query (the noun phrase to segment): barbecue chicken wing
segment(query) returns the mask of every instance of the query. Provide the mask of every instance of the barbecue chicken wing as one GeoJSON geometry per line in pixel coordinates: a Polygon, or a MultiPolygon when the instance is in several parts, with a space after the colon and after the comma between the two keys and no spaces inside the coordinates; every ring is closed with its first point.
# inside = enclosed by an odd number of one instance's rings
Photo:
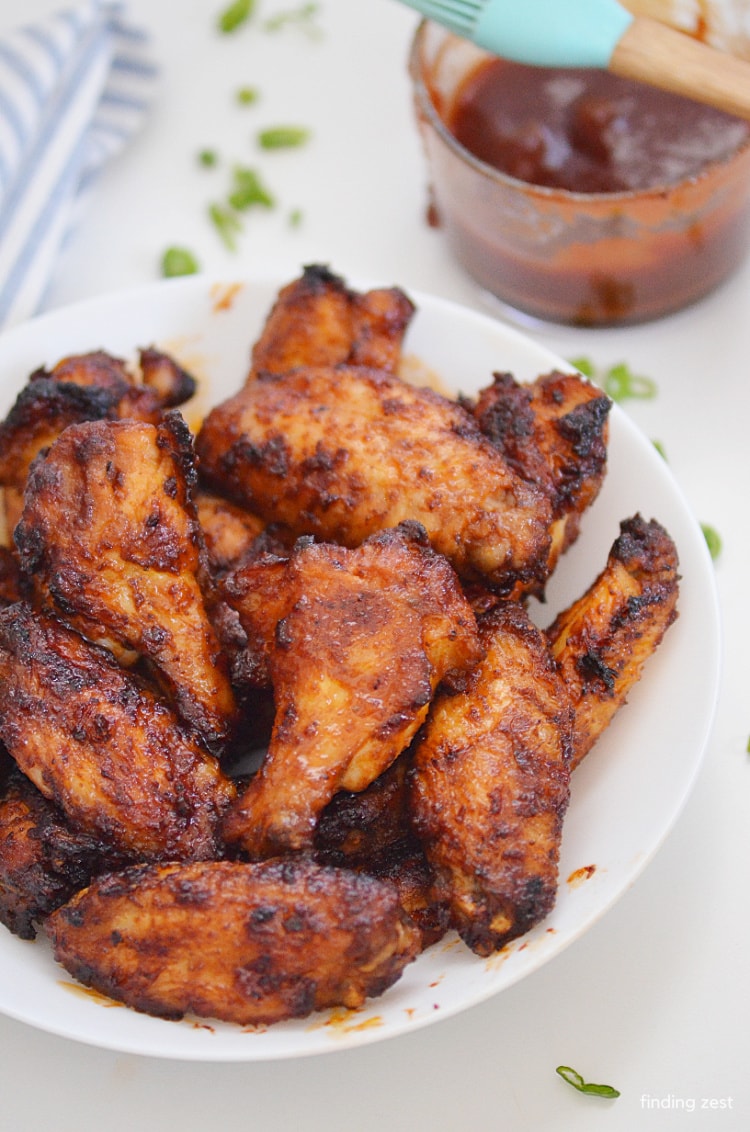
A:
{"type": "Polygon", "coordinates": [[[20,772],[15,771],[0,791],[0,921],[13,933],[24,939],[35,939],[37,923],[68,900],[91,880],[92,876],[118,864],[103,842],[73,829],[60,812],[20,772]]]}
{"type": "Polygon", "coordinates": [[[7,417],[0,425],[0,485],[3,489],[6,533],[9,539],[19,518],[23,505],[23,492],[31,464],[36,456],[51,445],[68,425],[91,420],[134,418],[156,423],[165,409],[180,404],[193,395],[196,385],[195,380],[167,355],[150,348],[140,351],[140,381],[133,377],[123,361],[102,351],[64,357],[51,371],[40,369],[32,374],[7,417]]]}
{"type": "Polygon", "coordinates": [[[365,789],[358,792],[343,790],[337,793],[321,813],[314,835],[314,846],[317,859],[329,864],[350,867],[367,864],[410,836],[410,820],[406,782],[410,762],[407,751],[401,755],[365,789]]]}
{"type": "Polygon", "coordinates": [[[107,843],[113,853],[133,859],[211,858],[221,848],[216,826],[236,791],[216,763],[179,724],[172,712],[132,674],[120,668],[107,651],[94,645],[57,620],[18,604],[0,611],[0,737],[22,772],[60,809],[74,828],[107,843]]]}
{"type": "Polygon", "coordinates": [[[221,574],[238,565],[248,555],[267,526],[264,522],[246,510],[214,494],[199,489],[195,494],[196,511],[211,569],[214,574],[221,574]]]}
{"type": "Polygon", "coordinates": [[[288,608],[289,588],[289,557],[264,552],[253,558],[224,579],[221,587],[227,603],[236,613],[245,635],[244,646],[234,659],[233,676],[236,686],[263,689],[271,687],[270,661],[275,644],[276,627],[288,608]]]}
{"type": "Polygon", "coordinates": [[[464,693],[438,695],[416,746],[410,786],[413,825],[449,905],[452,925],[476,954],[487,955],[530,929],[551,910],[556,896],[558,863],[564,813],[568,804],[572,709],[542,633],[533,626],[522,607],[511,603],[489,612],[480,622],[480,632],[487,656],[470,676],[464,693]]]}
{"type": "Polygon", "coordinates": [[[344,363],[377,367],[395,372],[399,363],[402,339],[414,313],[414,306],[402,290],[395,288],[358,292],[349,288],[341,278],[322,265],[310,265],[304,269],[303,275],[280,291],[252,352],[251,378],[262,373],[280,374],[304,366],[333,365],[344,363]]]}
{"type": "Polygon", "coordinates": [[[419,540],[420,533],[411,528],[385,532],[354,550],[323,544],[301,544],[290,558],[285,581],[286,599],[277,626],[269,663],[276,713],[268,752],[260,770],[228,814],[223,828],[225,839],[255,859],[312,847],[317,816],[338,790],[361,791],[379,776],[409,743],[423,721],[438,684],[446,678],[460,678],[481,656],[474,617],[447,562],[419,540]]]}
{"type": "Polygon", "coordinates": [[[553,570],[560,554],[569,547],[578,535],[582,515],[598,495],[606,473],[609,413],[612,403],[605,394],[579,375],[553,372],[526,384],[519,383],[509,374],[495,373],[493,384],[481,392],[472,410],[480,427],[502,454],[511,468],[524,479],[540,487],[551,501],[554,523],[549,569],[553,570]]]}
{"type": "Polygon", "coordinates": [[[551,505],[543,493],[514,473],[465,408],[428,389],[414,387],[381,370],[345,365],[299,369],[282,375],[261,375],[208,415],[196,441],[202,473],[210,486],[270,521],[281,522],[296,533],[355,547],[376,532],[413,519],[423,525],[434,548],[446,556],[462,579],[482,581],[502,593],[540,592],[545,582],[550,545],[551,505]]]}
{"type": "Polygon", "coordinates": [[[219,862],[135,868],[99,879],[45,922],[57,959],[78,980],[140,1011],[174,1019],[189,1013],[246,1025],[269,1024],[333,1006],[358,1007],[393,984],[419,950],[419,933],[400,908],[395,889],[386,882],[302,860],[255,863],[219,862]]]}
{"type": "Polygon", "coordinates": [[[420,929],[423,948],[442,938],[448,926],[448,909],[438,890],[434,873],[417,838],[412,833],[407,786],[410,752],[406,751],[369,786],[361,792],[339,791],[323,811],[314,833],[314,857],[321,863],[354,869],[395,883],[403,908],[420,929]]]}
{"type": "Polygon", "coordinates": [[[637,515],[621,523],[620,534],[612,546],[606,566],[585,594],[557,617],[546,633],[574,707],[574,734],[572,766],[577,766],[626,700],[631,687],[640,679],[644,664],[660,644],[668,627],[675,621],[679,589],[678,556],[674,542],[661,525],[637,515]]]}
{"type": "Polygon", "coordinates": [[[232,728],[235,706],[225,660],[205,605],[210,593],[199,528],[191,497],[194,480],[191,438],[180,416],[172,411],[157,425],[133,421],[102,421],[70,426],[29,474],[24,511],[14,534],[23,569],[34,581],[37,599],[53,607],[94,642],[114,643],[150,659],[181,715],[213,750],[219,750],[232,728]]]}

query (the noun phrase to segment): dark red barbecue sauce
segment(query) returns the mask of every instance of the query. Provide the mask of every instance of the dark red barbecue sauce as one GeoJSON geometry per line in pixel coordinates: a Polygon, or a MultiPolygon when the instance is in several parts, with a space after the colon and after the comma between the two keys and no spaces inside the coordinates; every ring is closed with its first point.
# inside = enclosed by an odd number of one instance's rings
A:
{"type": "Polygon", "coordinates": [[[447,101],[425,76],[435,109],[461,147],[513,179],[505,185],[474,175],[458,155],[427,134],[433,162],[433,207],[430,222],[442,225],[458,259],[481,285],[517,309],[538,317],[583,325],[607,325],[637,322],[680,309],[706,294],[741,264],[750,241],[750,124],[687,99],[597,70],[536,68],[490,57],[467,74],[447,101]]]}
{"type": "Polygon", "coordinates": [[[749,124],[697,102],[599,70],[536,68],[492,58],[473,71],[461,85],[445,122],[458,141],[478,158],[510,176],[534,184],[584,193],[608,193],[635,190],[679,182],[732,153],[750,134],[749,124]]]}

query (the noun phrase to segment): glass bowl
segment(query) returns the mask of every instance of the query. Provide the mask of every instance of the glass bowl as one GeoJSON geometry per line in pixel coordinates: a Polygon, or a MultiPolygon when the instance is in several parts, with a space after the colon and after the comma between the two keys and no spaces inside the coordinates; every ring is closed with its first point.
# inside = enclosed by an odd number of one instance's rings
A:
{"type": "Polygon", "coordinates": [[[675,182],[618,192],[579,192],[537,185],[514,178],[481,161],[455,139],[445,122],[460,86],[488,54],[429,21],[421,21],[413,41],[409,61],[415,108],[430,181],[430,220],[441,228],[454,256],[472,278],[524,321],[537,319],[578,326],[624,325],[654,319],[692,304],[714,289],[740,266],[750,245],[750,142],[744,130],[741,142],[726,158],[707,164],[698,173],[675,182]]]}

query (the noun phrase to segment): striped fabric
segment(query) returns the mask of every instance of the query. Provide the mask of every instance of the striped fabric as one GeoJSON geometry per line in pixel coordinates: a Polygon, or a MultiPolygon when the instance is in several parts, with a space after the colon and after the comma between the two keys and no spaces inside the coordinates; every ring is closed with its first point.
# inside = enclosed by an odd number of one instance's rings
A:
{"type": "Polygon", "coordinates": [[[123,21],[122,5],[101,0],[90,0],[49,17],[45,22],[16,30],[0,37],[0,329],[33,315],[41,304],[64,239],[100,167],[122,147],[143,122],[155,92],[156,69],[150,58],[146,34],[123,21]]]}

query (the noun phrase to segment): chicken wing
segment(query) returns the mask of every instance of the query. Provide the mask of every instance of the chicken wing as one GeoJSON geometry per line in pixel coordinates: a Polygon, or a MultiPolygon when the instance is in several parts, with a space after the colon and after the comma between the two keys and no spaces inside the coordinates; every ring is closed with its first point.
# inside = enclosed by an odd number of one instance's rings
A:
{"type": "Polygon", "coordinates": [[[402,907],[420,928],[423,949],[437,941],[447,930],[449,919],[447,906],[438,890],[435,875],[418,840],[412,833],[407,786],[410,752],[406,751],[370,785],[361,792],[339,791],[323,811],[317,825],[314,838],[314,857],[321,863],[354,869],[395,883],[402,907]]]}
{"type": "Polygon", "coordinates": [[[35,939],[38,922],[69,899],[89,882],[95,874],[115,865],[115,860],[103,842],[73,829],[59,811],[19,772],[15,770],[0,792],[0,921],[13,933],[24,939],[35,939]]]}
{"type": "Polygon", "coordinates": [[[70,426],[32,471],[27,485],[24,511],[14,534],[23,570],[33,578],[38,599],[51,605],[94,642],[113,642],[149,659],[156,667],[180,714],[213,750],[220,750],[232,729],[235,707],[227,666],[205,605],[211,596],[199,529],[191,497],[195,478],[190,435],[180,416],[173,410],[157,426],[135,421],[103,421],[70,426]]]}
{"type": "Polygon", "coordinates": [[[215,574],[222,573],[237,566],[252,548],[255,542],[267,526],[263,521],[246,510],[210,492],[199,490],[195,494],[196,511],[211,568],[215,574]]]}
{"type": "Polygon", "coordinates": [[[579,764],[625,702],[632,686],[640,679],[645,662],[659,646],[667,629],[676,620],[679,589],[678,554],[673,540],[660,524],[637,515],[621,523],[620,532],[612,547],[605,568],[584,595],[558,616],[546,633],[574,707],[573,768],[579,764]]]}
{"type": "Polygon", "coordinates": [[[23,492],[31,464],[36,456],[51,445],[68,425],[84,421],[132,418],[157,422],[165,408],[178,405],[194,394],[196,381],[170,357],[150,347],[140,351],[140,381],[136,381],[123,361],[102,351],[69,356],[60,360],[52,370],[39,369],[32,374],[0,428],[0,484],[3,488],[6,530],[11,535],[20,515],[23,504],[23,492]]]}
{"type": "Polygon", "coordinates": [[[555,901],[563,818],[568,802],[572,714],[567,695],[544,638],[521,606],[512,603],[492,609],[480,622],[480,633],[487,655],[470,677],[465,691],[455,695],[438,694],[415,749],[410,786],[413,825],[450,907],[451,923],[474,952],[485,956],[527,931],[550,911],[555,901]]]}
{"type": "Polygon", "coordinates": [[[349,362],[355,365],[372,365],[395,372],[399,361],[402,339],[414,312],[413,304],[399,288],[381,289],[360,293],[349,288],[341,277],[334,274],[325,266],[314,264],[306,267],[302,275],[281,290],[267,318],[261,334],[252,351],[251,378],[265,372],[279,374],[304,366],[331,365],[349,362]]]}
{"type": "Polygon", "coordinates": [[[561,553],[568,548],[578,535],[582,515],[598,495],[606,473],[609,413],[612,403],[603,392],[577,374],[566,374],[555,371],[526,384],[519,383],[508,373],[495,373],[493,384],[481,392],[472,411],[482,430],[503,455],[510,466],[524,479],[539,486],[551,501],[554,525],[549,567],[553,569],[561,553]]]}
{"type": "Polygon", "coordinates": [[[389,850],[393,846],[408,838],[411,832],[406,783],[409,760],[406,751],[368,786],[360,792],[342,790],[336,794],[322,812],[315,831],[314,842],[316,858],[328,864],[351,867],[365,865],[389,850]]]}
{"type": "Polygon", "coordinates": [[[196,441],[202,473],[213,488],[270,521],[279,521],[295,532],[354,547],[376,532],[410,519],[423,524],[434,548],[446,556],[463,579],[483,581],[502,593],[540,592],[545,582],[550,545],[551,505],[543,493],[514,473],[465,408],[430,390],[411,386],[380,370],[345,365],[301,369],[277,376],[260,376],[209,414],[196,441]]]}
{"type": "Polygon", "coordinates": [[[139,349],[139,373],[135,375],[124,361],[101,350],[62,358],[50,371],[39,369],[30,376],[30,383],[49,379],[60,385],[73,385],[109,392],[113,408],[109,414],[120,419],[136,419],[157,422],[162,411],[182,404],[193,396],[197,387],[196,380],[169,355],[153,347],[139,349]]]}
{"type": "Polygon", "coordinates": [[[337,1005],[354,1008],[391,987],[418,952],[420,934],[401,909],[394,886],[372,878],[299,860],[257,863],[217,862],[135,868],[99,879],[45,922],[57,960],[78,980],[140,1011],[174,1019],[189,1013],[246,1025],[269,1024],[337,1005]]]}
{"type": "Polygon", "coordinates": [[[169,709],[134,675],[120,668],[107,651],[94,645],[57,620],[37,613],[23,603],[0,610],[0,736],[20,769],[49,800],[59,807],[73,827],[98,840],[103,838],[115,853],[134,859],[210,858],[220,850],[217,824],[236,791],[220,771],[218,765],[179,724],[169,709]]]}
{"type": "Polygon", "coordinates": [[[423,720],[440,681],[466,673],[481,656],[475,620],[448,563],[424,545],[415,529],[386,531],[354,550],[323,544],[303,544],[293,554],[288,567],[286,607],[277,626],[270,665],[276,712],[269,750],[258,773],[228,813],[223,829],[225,839],[255,859],[312,847],[317,816],[338,790],[361,791],[379,776],[409,744],[423,720]]]}
{"type": "Polygon", "coordinates": [[[290,603],[290,550],[279,554],[275,551],[262,551],[248,557],[247,561],[220,580],[220,590],[228,606],[235,611],[245,635],[244,647],[234,661],[233,675],[236,685],[253,688],[271,688],[270,664],[276,636],[276,627],[288,610],[290,603]]]}
{"type": "Polygon", "coordinates": [[[413,834],[386,847],[369,861],[358,866],[359,870],[380,879],[389,881],[395,885],[402,907],[419,929],[422,950],[439,941],[450,928],[450,913],[444,888],[438,883],[434,869],[428,861],[421,843],[413,834]]]}

